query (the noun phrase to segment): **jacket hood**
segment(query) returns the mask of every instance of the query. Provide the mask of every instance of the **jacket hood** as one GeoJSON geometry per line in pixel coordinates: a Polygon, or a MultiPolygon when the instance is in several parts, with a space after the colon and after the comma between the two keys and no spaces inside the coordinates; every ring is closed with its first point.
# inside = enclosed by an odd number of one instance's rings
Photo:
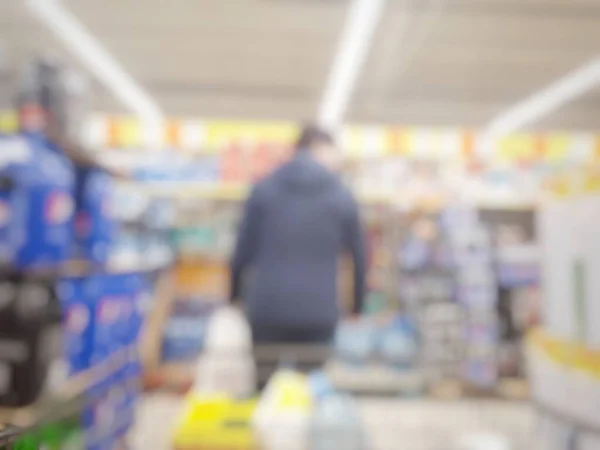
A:
{"type": "Polygon", "coordinates": [[[278,170],[275,177],[278,184],[282,185],[287,191],[300,194],[313,195],[333,189],[338,185],[338,178],[330,171],[325,167],[313,160],[310,156],[301,154],[283,166],[278,170]]]}

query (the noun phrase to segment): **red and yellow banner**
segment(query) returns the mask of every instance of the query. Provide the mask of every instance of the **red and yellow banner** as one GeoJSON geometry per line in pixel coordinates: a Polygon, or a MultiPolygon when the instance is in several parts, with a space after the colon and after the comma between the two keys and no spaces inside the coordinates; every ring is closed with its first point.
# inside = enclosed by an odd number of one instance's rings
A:
{"type": "MultiPolygon", "coordinates": [[[[445,129],[410,127],[350,125],[341,130],[339,137],[340,145],[347,156],[352,158],[395,157],[443,161],[448,160],[476,161],[481,160],[494,163],[519,165],[536,163],[561,164],[568,162],[589,163],[600,161],[600,136],[579,133],[517,134],[506,136],[494,142],[486,154],[482,154],[477,133],[471,130],[455,128],[445,129]]],[[[113,148],[142,151],[149,148],[162,148],[197,154],[220,153],[239,148],[258,154],[268,151],[287,155],[298,136],[299,128],[296,123],[283,121],[243,121],[173,118],[156,125],[143,124],[134,118],[123,116],[99,116],[93,116],[88,125],[90,144],[100,148],[113,148]]],[[[0,133],[11,133],[16,131],[17,125],[15,114],[11,112],[0,112],[0,133]]]]}

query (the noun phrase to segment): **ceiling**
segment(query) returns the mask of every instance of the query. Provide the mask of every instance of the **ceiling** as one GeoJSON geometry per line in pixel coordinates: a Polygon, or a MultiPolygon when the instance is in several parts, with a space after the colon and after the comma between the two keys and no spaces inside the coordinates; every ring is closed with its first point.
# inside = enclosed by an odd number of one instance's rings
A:
{"type": "MultiPolygon", "coordinates": [[[[67,6],[159,104],[167,115],[261,119],[310,119],[316,115],[348,7],[348,0],[64,0],[67,6]]],[[[600,54],[600,0],[389,0],[346,116],[349,122],[478,127],[486,124],[500,112],[600,54]]],[[[21,0],[1,0],[0,5],[0,103],[7,104],[18,69],[36,52],[53,53],[69,58],[62,45],[31,17],[21,0]]],[[[535,128],[600,130],[600,91],[589,91],[585,96],[535,124],[535,128]]],[[[101,86],[94,86],[95,108],[107,112],[127,112],[101,86]]]]}

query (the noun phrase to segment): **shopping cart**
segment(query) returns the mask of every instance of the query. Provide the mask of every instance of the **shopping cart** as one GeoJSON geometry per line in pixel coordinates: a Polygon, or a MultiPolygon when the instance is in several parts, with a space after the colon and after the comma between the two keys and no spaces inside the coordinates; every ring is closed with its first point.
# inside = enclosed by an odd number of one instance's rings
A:
{"type": "Polygon", "coordinates": [[[260,388],[264,387],[267,382],[277,369],[286,365],[292,366],[296,370],[306,373],[316,370],[323,369],[331,354],[331,345],[322,344],[264,343],[255,345],[254,350],[254,356],[257,367],[257,381],[260,388]]]}
{"type": "Polygon", "coordinates": [[[24,431],[21,429],[12,425],[0,424],[0,450],[11,450],[14,443],[23,435],[24,431]]]}

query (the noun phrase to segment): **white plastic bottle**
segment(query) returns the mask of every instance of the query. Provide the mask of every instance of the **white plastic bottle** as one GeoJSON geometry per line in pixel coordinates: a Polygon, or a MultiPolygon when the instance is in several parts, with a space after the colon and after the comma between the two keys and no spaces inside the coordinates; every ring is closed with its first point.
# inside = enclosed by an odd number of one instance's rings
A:
{"type": "Polygon", "coordinates": [[[195,394],[225,394],[235,397],[247,397],[255,391],[256,370],[252,352],[251,331],[242,313],[231,307],[224,307],[217,310],[209,322],[206,334],[205,349],[198,362],[194,387],[195,394]]]}
{"type": "Polygon", "coordinates": [[[307,380],[305,376],[291,370],[285,369],[276,372],[267,385],[254,415],[253,424],[260,448],[264,450],[307,450],[309,446],[310,421],[312,410],[312,397],[307,380]]]}

